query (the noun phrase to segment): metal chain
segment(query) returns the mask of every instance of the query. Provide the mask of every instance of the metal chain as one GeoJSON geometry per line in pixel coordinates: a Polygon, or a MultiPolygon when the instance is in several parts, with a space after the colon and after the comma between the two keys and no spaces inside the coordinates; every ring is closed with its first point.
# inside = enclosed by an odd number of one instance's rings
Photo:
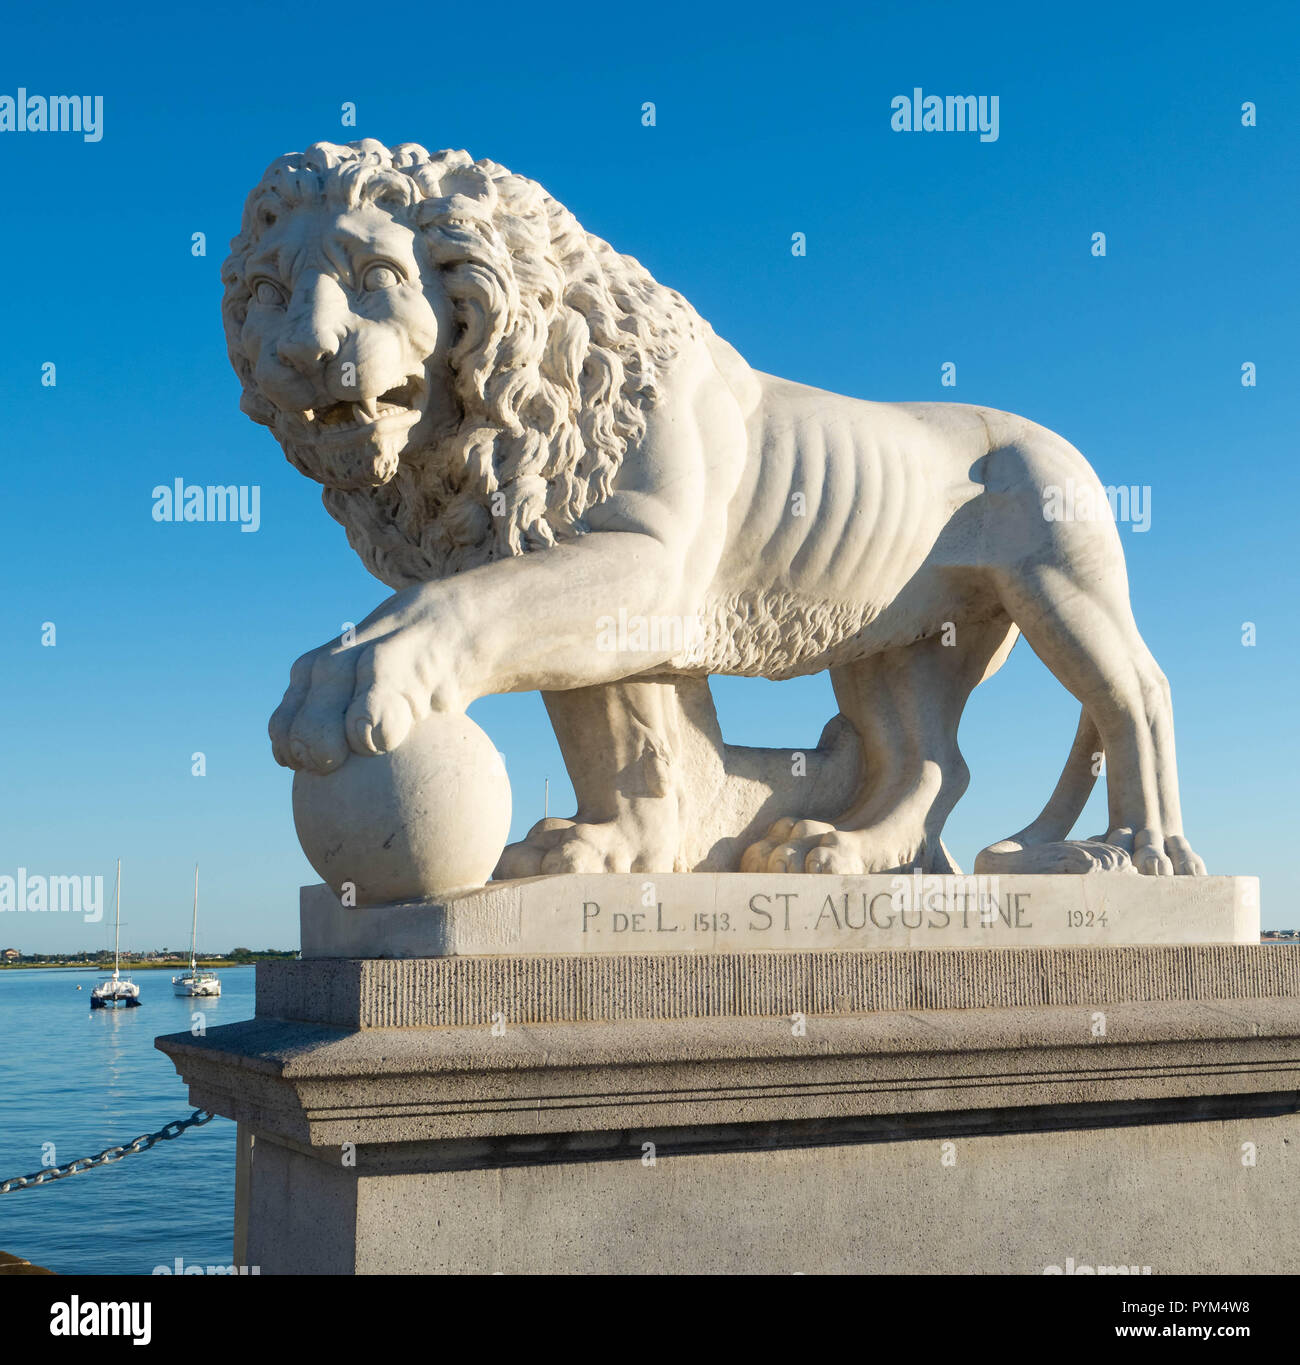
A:
{"type": "Polygon", "coordinates": [[[158,1141],[175,1139],[192,1126],[201,1126],[217,1116],[213,1113],[197,1108],[188,1119],[171,1121],[155,1133],[143,1135],[126,1145],[111,1147],[92,1157],[76,1159],[65,1166],[48,1168],[29,1176],[17,1177],[0,1183],[0,1194],[49,1183],[77,1174],[81,1171],[116,1162],[128,1155],[150,1150],[158,1141]]]}

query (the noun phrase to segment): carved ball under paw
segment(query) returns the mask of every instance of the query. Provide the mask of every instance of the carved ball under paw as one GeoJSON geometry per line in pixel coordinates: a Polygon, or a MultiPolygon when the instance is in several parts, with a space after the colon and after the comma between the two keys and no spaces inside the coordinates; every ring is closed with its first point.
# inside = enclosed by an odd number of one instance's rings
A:
{"type": "Polygon", "coordinates": [[[300,843],[312,867],[346,903],[365,906],[424,899],[483,885],[491,875],[508,837],[511,808],[510,788],[503,761],[486,734],[464,714],[434,713],[418,724],[394,752],[371,756],[352,754],[338,769],[323,775],[304,770],[296,772],[293,787],[294,819],[300,843]]]}

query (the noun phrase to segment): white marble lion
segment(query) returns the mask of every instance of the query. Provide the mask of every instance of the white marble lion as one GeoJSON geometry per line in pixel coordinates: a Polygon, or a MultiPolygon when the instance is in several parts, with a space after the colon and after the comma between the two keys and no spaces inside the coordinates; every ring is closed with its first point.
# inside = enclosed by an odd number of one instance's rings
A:
{"type": "Polygon", "coordinates": [[[1182,830],[1169,687],[1133,622],[1120,543],[1112,520],[1056,521],[1043,514],[1049,488],[1101,488],[1084,458],[1060,436],[1012,413],[949,403],[876,403],[836,395],[755,371],[681,297],[583,227],[535,182],[463,153],[366,142],[318,145],[274,161],[250,196],[223,272],[226,337],[249,417],[271,428],[292,464],[324,487],[323,501],[371,572],[395,591],[348,638],[329,642],[299,659],[269,730],[280,763],[327,773],[349,756],[393,750],[431,709],[459,710],[486,693],[540,689],[578,797],[574,820],[545,820],[503,854],[498,876],[568,871],[731,870],[846,873],[955,870],[940,831],[969,778],[955,738],[969,692],[1002,664],[1019,631],[1083,709],[1058,790],[1032,825],[981,853],[976,872],[1130,870],[1151,875],[1204,873],[1182,830]],[[738,748],[722,742],[707,687],[712,672],[786,678],[828,668],[841,710],[813,751],[738,748]],[[1067,842],[1106,754],[1110,828],[1102,840],[1067,842]]]}

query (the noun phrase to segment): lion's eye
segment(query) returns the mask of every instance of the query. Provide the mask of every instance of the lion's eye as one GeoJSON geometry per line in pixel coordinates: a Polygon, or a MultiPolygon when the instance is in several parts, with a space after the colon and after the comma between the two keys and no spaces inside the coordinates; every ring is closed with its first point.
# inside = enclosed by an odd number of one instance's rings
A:
{"type": "Polygon", "coordinates": [[[363,277],[363,288],[369,291],[390,289],[400,283],[400,277],[395,268],[389,265],[380,263],[370,266],[363,277]]]}
{"type": "Polygon", "coordinates": [[[258,303],[267,306],[281,306],[284,301],[283,293],[277,286],[270,281],[264,279],[257,282],[255,289],[255,298],[258,303]]]}

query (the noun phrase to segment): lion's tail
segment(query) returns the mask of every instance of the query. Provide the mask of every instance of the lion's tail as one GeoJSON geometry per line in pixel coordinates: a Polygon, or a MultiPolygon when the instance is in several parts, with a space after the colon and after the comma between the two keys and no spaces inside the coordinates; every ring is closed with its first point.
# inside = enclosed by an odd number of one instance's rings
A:
{"type": "Polygon", "coordinates": [[[976,860],[975,871],[1020,870],[1023,862],[1017,855],[1036,846],[1065,840],[1081,814],[1096,782],[1097,757],[1102,753],[1101,736],[1085,708],[1081,714],[1075,738],[1054,792],[1037,818],[1022,831],[985,849],[976,860]]]}

